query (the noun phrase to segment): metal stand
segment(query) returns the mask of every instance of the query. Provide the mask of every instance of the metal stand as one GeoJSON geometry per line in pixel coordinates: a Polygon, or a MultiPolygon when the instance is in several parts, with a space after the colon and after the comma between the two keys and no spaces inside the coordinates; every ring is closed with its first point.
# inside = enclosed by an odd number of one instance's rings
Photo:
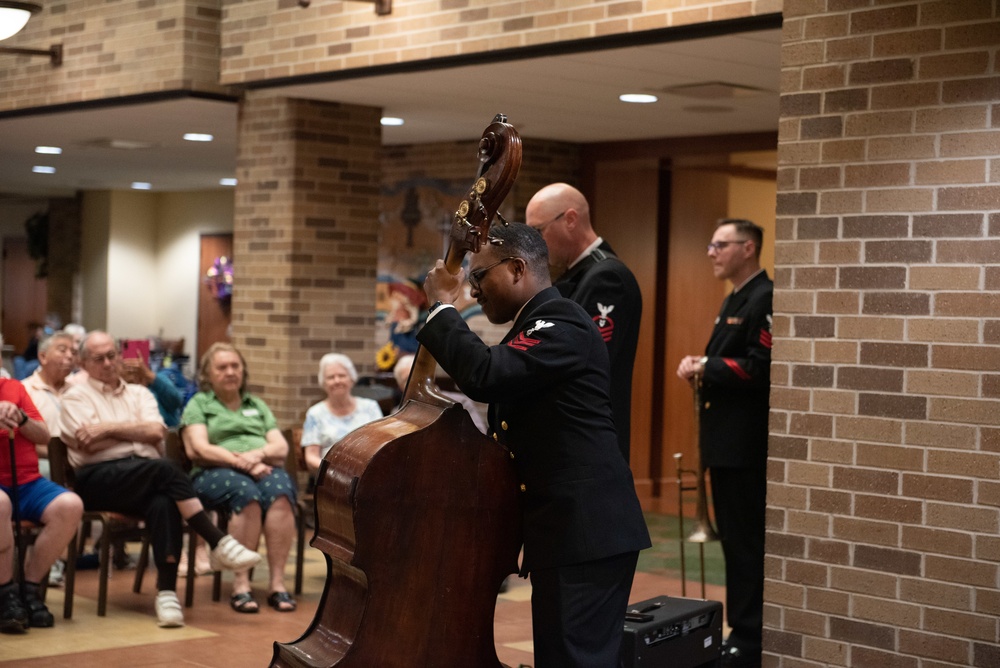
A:
{"type": "MultiPolygon", "coordinates": [[[[684,492],[698,491],[698,484],[684,484],[684,475],[694,476],[697,482],[698,472],[690,469],[682,468],[682,453],[675,453],[676,477],[678,492],[678,538],[680,549],[681,579],[682,585],[682,597],[686,597],[686,562],[685,545],[689,540],[684,528],[684,492]]],[[[704,542],[697,542],[698,547],[700,570],[701,598],[706,599],[706,587],[704,549],[704,542]]]]}

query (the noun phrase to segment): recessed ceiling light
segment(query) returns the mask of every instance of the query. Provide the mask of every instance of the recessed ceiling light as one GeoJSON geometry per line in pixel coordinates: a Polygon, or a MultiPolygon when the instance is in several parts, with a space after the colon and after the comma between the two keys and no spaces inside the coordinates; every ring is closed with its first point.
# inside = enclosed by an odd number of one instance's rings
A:
{"type": "Polygon", "coordinates": [[[219,182],[220,185],[227,186],[236,186],[239,181],[235,178],[222,178],[219,182]]]}
{"type": "Polygon", "coordinates": [[[182,136],[184,140],[196,142],[210,142],[214,140],[214,136],[210,134],[200,133],[186,133],[182,136]]]}
{"type": "Polygon", "coordinates": [[[664,87],[663,92],[670,94],[694,98],[712,100],[739,98],[759,95],[765,93],[764,89],[738,84],[718,81],[714,82],[705,82],[664,87]]]}
{"type": "Polygon", "coordinates": [[[654,95],[648,94],[623,94],[619,96],[620,101],[628,103],[632,103],[645,104],[657,102],[658,98],[654,95]]]}
{"type": "Polygon", "coordinates": [[[385,116],[381,118],[381,125],[386,126],[401,126],[405,123],[403,118],[385,116]]]}
{"type": "Polygon", "coordinates": [[[32,167],[32,172],[42,174],[53,174],[56,172],[56,168],[52,166],[43,166],[37,165],[32,167]]]}
{"type": "Polygon", "coordinates": [[[62,149],[60,147],[48,146],[35,146],[35,152],[39,154],[43,154],[58,155],[62,153],[62,149]]]}
{"type": "Polygon", "coordinates": [[[733,107],[718,105],[711,105],[706,104],[702,105],[691,105],[682,107],[682,110],[691,113],[723,113],[736,111],[733,107]]]}
{"type": "Polygon", "coordinates": [[[152,186],[151,187],[151,183],[145,182],[134,182],[130,185],[132,189],[141,190],[150,190],[152,186]]]}

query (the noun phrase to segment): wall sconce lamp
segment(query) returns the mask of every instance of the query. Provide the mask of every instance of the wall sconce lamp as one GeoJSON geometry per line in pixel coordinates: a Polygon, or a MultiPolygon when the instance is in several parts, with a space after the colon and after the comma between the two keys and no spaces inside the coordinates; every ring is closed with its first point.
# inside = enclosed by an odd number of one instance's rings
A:
{"type": "MultiPolygon", "coordinates": [[[[387,15],[391,14],[392,8],[392,0],[360,0],[358,1],[372,2],[375,6],[375,11],[378,16],[387,15]]],[[[299,6],[305,8],[310,6],[312,0],[298,0],[299,6]]]]}
{"type": "MultiPolygon", "coordinates": [[[[5,0],[0,0],[0,40],[6,39],[16,34],[24,27],[31,15],[41,11],[41,6],[34,3],[5,0]]],[[[49,57],[52,65],[57,66],[62,65],[62,44],[52,45],[49,49],[32,49],[0,46],[0,54],[8,54],[33,56],[40,55],[49,57]]]]}

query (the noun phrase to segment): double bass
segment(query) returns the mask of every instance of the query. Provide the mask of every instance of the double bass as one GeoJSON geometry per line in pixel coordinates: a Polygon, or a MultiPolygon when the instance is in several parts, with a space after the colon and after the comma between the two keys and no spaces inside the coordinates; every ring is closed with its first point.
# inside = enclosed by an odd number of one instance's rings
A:
{"type": "MultiPolygon", "coordinates": [[[[492,634],[496,597],[504,578],[516,570],[521,540],[518,483],[507,448],[480,433],[463,407],[440,394],[434,382],[437,363],[423,347],[417,353],[399,409],[391,415],[353,431],[331,448],[322,462],[316,489],[316,533],[310,544],[325,553],[328,578],[314,619],[304,635],[293,643],[275,643],[271,666],[295,668],[501,668],[492,634]]],[[[480,251],[498,209],[513,184],[521,163],[521,138],[503,115],[497,115],[480,138],[478,177],[455,213],[445,263],[452,275],[459,272],[466,253],[480,251]]]]}

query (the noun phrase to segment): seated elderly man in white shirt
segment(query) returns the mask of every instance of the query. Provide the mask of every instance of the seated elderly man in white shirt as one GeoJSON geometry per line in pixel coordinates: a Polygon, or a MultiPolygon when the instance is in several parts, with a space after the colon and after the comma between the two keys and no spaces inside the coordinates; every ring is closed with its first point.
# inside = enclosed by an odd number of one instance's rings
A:
{"type": "Polygon", "coordinates": [[[67,443],[69,460],[76,472],[76,491],[84,501],[85,508],[142,515],[149,530],[157,572],[156,613],[160,627],[183,627],[183,614],[176,592],[179,559],[182,547],[182,519],[211,546],[210,559],[213,569],[245,570],[259,563],[260,555],[242,546],[232,536],[222,533],[209,519],[187,475],[174,463],[161,457],[166,428],[152,394],[145,386],[126,383],[120,376],[118,351],[114,339],[103,331],[92,331],[83,339],[80,349],[81,363],[88,376],[86,382],[74,385],[63,397],[60,424],[61,438],[67,443]]]}
{"type": "MultiPolygon", "coordinates": [[[[59,421],[62,397],[71,386],[65,381],[73,369],[75,357],[72,335],[63,331],[57,331],[40,342],[38,348],[39,367],[23,383],[35,406],[41,414],[52,437],[59,437],[59,421]]],[[[50,478],[46,444],[36,446],[39,457],[39,469],[44,477],[50,478]]]]}

